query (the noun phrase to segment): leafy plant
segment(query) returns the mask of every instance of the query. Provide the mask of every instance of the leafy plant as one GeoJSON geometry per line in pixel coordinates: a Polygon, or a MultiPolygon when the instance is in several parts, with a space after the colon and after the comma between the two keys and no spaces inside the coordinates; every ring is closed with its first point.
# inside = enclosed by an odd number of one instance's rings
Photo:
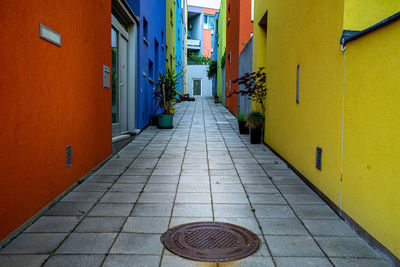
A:
{"type": "Polygon", "coordinates": [[[207,75],[208,79],[212,79],[217,73],[217,67],[218,69],[217,62],[216,60],[212,60],[209,64],[207,71],[207,75]]]}
{"type": "Polygon", "coordinates": [[[247,115],[245,114],[239,113],[237,116],[238,121],[246,121],[247,117],[247,115]]]}
{"type": "Polygon", "coordinates": [[[200,64],[204,65],[210,63],[212,59],[209,57],[208,57],[201,55],[197,55],[193,53],[192,53],[188,55],[188,64],[200,64]]]}
{"type": "Polygon", "coordinates": [[[251,111],[247,117],[246,121],[246,125],[250,127],[252,129],[262,128],[264,126],[265,118],[263,114],[261,112],[257,111],[251,111]]]}
{"type": "Polygon", "coordinates": [[[225,65],[226,61],[226,48],[221,59],[221,67],[222,69],[225,65]]]}
{"type": "Polygon", "coordinates": [[[178,93],[176,90],[179,80],[180,74],[175,74],[175,70],[172,70],[167,67],[165,73],[161,72],[159,72],[156,83],[155,84],[155,91],[157,91],[156,95],[161,94],[162,98],[161,104],[164,109],[164,114],[169,114],[170,109],[172,105],[171,106],[171,101],[175,99],[175,98],[178,93]]]}
{"type": "Polygon", "coordinates": [[[234,80],[233,83],[237,83],[240,85],[244,85],[245,89],[234,92],[232,94],[248,95],[251,99],[261,105],[263,113],[265,112],[264,102],[266,98],[268,89],[266,85],[267,80],[266,79],[266,74],[264,71],[264,67],[260,67],[257,72],[247,73],[240,77],[234,80]]]}

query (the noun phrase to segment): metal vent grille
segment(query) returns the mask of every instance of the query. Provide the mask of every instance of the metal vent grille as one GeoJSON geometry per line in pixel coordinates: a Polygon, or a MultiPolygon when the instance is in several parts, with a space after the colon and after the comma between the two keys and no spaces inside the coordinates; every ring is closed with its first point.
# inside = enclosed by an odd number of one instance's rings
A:
{"type": "Polygon", "coordinates": [[[322,148],[318,147],[316,149],[316,168],[319,170],[323,169],[322,168],[322,148]]]}
{"type": "Polygon", "coordinates": [[[71,167],[72,165],[72,147],[73,146],[70,145],[66,146],[66,165],[67,167],[71,167]]]}

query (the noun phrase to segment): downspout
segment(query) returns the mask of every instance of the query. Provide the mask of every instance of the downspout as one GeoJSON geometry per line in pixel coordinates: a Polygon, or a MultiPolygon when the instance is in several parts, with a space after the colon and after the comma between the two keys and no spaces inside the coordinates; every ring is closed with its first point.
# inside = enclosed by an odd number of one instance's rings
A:
{"type": "Polygon", "coordinates": [[[345,97],[346,67],[346,45],[342,43],[341,47],[341,51],[345,52],[344,53],[344,70],[343,85],[343,89],[342,96],[343,94],[342,105],[342,123],[341,142],[341,158],[340,177],[340,215],[342,218],[343,199],[342,201],[343,195],[343,165],[344,137],[344,119],[345,113],[344,115],[345,109],[345,97]]]}

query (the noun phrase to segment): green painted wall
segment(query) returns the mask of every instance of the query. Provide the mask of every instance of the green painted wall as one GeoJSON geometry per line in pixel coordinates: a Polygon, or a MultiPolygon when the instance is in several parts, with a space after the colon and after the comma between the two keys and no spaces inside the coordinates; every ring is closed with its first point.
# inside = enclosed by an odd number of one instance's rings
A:
{"type": "Polygon", "coordinates": [[[222,93],[222,88],[224,88],[224,86],[222,83],[222,68],[221,61],[226,48],[226,0],[221,0],[221,4],[218,22],[217,21],[218,45],[218,57],[217,61],[218,61],[217,83],[217,94],[221,99],[222,93]]]}
{"type": "Polygon", "coordinates": [[[166,66],[170,68],[171,69],[175,69],[176,59],[176,4],[174,0],[166,0],[166,66]]]}

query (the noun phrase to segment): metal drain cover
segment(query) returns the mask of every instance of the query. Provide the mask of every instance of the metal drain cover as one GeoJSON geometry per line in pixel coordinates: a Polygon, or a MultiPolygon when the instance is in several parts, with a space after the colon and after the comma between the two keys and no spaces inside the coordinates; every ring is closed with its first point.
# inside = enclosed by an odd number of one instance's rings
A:
{"type": "Polygon", "coordinates": [[[260,243],[257,235],[242,227],[232,224],[217,222],[195,222],[174,227],[168,230],[161,238],[163,245],[171,252],[182,257],[193,260],[209,262],[224,262],[238,260],[253,254],[258,248],[260,243]]]}

